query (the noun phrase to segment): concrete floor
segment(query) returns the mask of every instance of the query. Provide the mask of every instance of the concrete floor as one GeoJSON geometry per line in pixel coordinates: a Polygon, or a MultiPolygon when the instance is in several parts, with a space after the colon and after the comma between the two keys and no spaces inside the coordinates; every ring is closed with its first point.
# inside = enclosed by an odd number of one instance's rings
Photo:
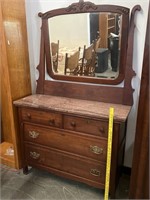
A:
{"type": "MultiPolygon", "coordinates": [[[[72,181],[62,178],[58,177],[47,172],[35,169],[31,169],[31,171],[28,175],[24,175],[21,170],[16,170],[8,167],[4,165],[0,165],[1,169],[1,200],[8,200],[13,199],[20,200],[24,199],[29,200],[97,200],[104,199],[104,190],[97,189],[78,182],[72,181]]],[[[116,194],[116,199],[128,199],[129,176],[123,175],[120,180],[116,194]]]]}

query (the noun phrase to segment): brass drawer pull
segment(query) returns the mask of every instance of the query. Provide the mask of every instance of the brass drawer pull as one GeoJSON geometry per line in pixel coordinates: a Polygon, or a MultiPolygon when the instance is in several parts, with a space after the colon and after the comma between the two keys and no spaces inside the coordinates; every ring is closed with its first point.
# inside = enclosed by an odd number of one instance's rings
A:
{"type": "Polygon", "coordinates": [[[90,149],[93,153],[98,154],[103,154],[103,148],[97,147],[99,146],[94,146],[90,145],[90,149]]]}
{"type": "Polygon", "coordinates": [[[73,121],[70,123],[72,127],[76,127],[76,123],[73,121]]]}
{"type": "Polygon", "coordinates": [[[55,120],[54,119],[50,119],[49,121],[49,125],[54,125],[55,124],[55,120]]]}
{"type": "Polygon", "coordinates": [[[93,176],[100,176],[100,171],[96,169],[91,169],[90,172],[93,176]]]}
{"type": "Polygon", "coordinates": [[[32,157],[34,159],[38,159],[40,156],[40,154],[35,152],[30,152],[30,157],[32,157]]]}
{"type": "Polygon", "coordinates": [[[34,139],[38,137],[39,135],[39,133],[35,131],[29,131],[29,137],[34,138],[34,139]]]}

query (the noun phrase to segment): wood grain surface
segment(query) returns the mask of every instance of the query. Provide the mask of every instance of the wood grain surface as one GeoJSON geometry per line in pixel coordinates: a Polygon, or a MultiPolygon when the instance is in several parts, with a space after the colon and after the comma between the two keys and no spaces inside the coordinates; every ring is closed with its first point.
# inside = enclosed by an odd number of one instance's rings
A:
{"type": "Polygon", "coordinates": [[[19,148],[20,140],[19,142],[18,136],[17,117],[16,110],[12,102],[12,101],[25,96],[31,94],[31,87],[30,76],[29,61],[27,39],[26,21],[25,10],[25,4],[24,0],[23,1],[17,0],[3,0],[0,2],[1,8],[0,22],[2,33],[2,67],[1,71],[2,85],[2,117],[3,135],[3,139],[5,142],[9,142],[14,145],[15,155],[15,168],[19,168],[20,157],[19,154],[20,153],[19,148]]]}

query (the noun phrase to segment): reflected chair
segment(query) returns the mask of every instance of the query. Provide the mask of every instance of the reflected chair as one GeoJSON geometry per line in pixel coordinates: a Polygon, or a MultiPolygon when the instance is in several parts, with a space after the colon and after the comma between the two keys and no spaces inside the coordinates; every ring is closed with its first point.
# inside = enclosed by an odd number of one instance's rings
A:
{"type": "Polygon", "coordinates": [[[100,43],[101,39],[98,35],[97,39],[94,40],[93,43],[94,46],[93,47],[95,54],[95,64],[97,67],[98,63],[98,58],[97,51],[101,50],[100,49],[100,43]]]}
{"type": "Polygon", "coordinates": [[[99,37],[93,41],[93,46],[94,44],[93,48],[96,53],[96,51],[99,47],[100,49],[100,44],[101,38],[99,37]]]}
{"type": "Polygon", "coordinates": [[[81,69],[81,75],[85,75],[89,76],[90,75],[94,75],[95,67],[95,53],[93,47],[94,49],[94,45],[93,43],[88,47],[86,49],[86,45],[84,45],[83,55],[81,69]]]}
{"type": "Polygon", "coordinates": [[[52,59],[54,72],[58,72],[58,63],[59,49],[59,39],[57,43],[52,42],[51,45],[52,55],[52,59]]]}
{"type": "Polygon", "coordinates": [[[68,57],[68,53],[66,53],[65,62],[65,67],[64,74],[67,75],[67,74],[72,75],[78,75],[79,69],[79,61],[80,51],[80,47],[78,51],[77,51],[73,54],[69,56],[68,57]]]}

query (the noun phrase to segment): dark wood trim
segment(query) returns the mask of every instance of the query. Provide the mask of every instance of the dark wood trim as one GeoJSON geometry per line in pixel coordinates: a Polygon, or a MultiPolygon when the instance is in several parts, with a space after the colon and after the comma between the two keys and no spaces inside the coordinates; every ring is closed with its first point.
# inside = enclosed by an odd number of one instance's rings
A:
{"type": "Polygon", "coordinates": [[[124,88],[115,87],[111,87],[95,85],[88,85],[76,83],[61,82],[55,81],[45,81],[44,90],[44,94],[56,96],[60,96],[72,98],[80,99],[97,101],[109,103],[122,104],[123,89],[124,88]]]}
{"type": "Polygon", "coordinates": [[[135,26],[134,22],[134,18],[136,11],[140,11],[141,9],[142,8],[138,5],[136,5],[132,10],[131,14],[130,27],[129,31],[128,48],[127,58],[126,69],[125,76],[124,91],[123,100],[123,104],[132,105],[133,103],[133,95],[132,95],[134,91],[134,88],[133,90],[131,82],[133,77],[134,76],[136,75],[135,71],[133,71],[133,70],[131,66],[132,66],[133,56],[133,50],[134,34],[134,30],[135,26]]]}
{"type": "MultiPolygon", "coordinates": [[[[143,66],[141,83],[140,94],[139,104],[138,109],[138,113],[136,129],[136,134],[135,139],[134,150],[132,168],[130,187],[129,195],[130,199],[149,199],[149,147],[149,24],[150,22],[148,18],[148,23],[147,30],[145,46],[143,66]]],[[[149,13],[149,17],[150,19],[150,15],[149,13]]]]}
{"type": "Polygon", "coordinates": [[[39,77],[37,81],[37,84],[36,93],[41,94],[43,94],[44,87],[45,75],[45,66],[44,68],[45,64],[45,49],[44,45],[45,46],[44,42],[44,38],[43,31],[44,33],[43,29],[43,25],[42,23],[41,32],[41,39],[40,54],[40,61],[38,67],[37,65],[37,69],[39,72],[39,77]]]}
{"type": "Polygon", "coordinates": [[[68,6],[69,7],[61,8],[57,9],[48,11],[44,13],[41,13],[41,12],[37,15],[43,19],[47,19],[56,16],[64,14],[64,15],[69,14],[83,13],[96,12],[101,12],[99,11],[108,12],[119,13],[123,15],[127,15],[128,16],[130,9],[126,7],[114,5],[95,5],[94,3],[85,1],[87,2],[80,2],[74,3],[68,6]]]}

